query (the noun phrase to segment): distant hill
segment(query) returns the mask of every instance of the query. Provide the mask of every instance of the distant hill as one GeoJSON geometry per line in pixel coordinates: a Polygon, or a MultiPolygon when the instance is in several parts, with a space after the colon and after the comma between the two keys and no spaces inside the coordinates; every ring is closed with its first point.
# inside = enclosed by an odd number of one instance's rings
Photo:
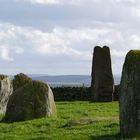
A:
{"type": "Polygon", "coordinates": [[[33,80],[40,80],[50,84],[52,86],[67,86],[65,85],[74,86],[80,86],[84,84],[85,86],[89,86],[90,84],[90,80],[91,80],[90,76],[86,75],[66,75],[52,76],[46,75],[48,76],[42,76],[36,77],[32,76],[34,77],[31,76],[33,80]]]}
{"type": "MultiPolygon", "coordinates": [[[[52,86],[82,86],[84,84],[86,86],[90,86],[91,81],[91,77],[88,75],[62,75],[54,76],[46,75],[42,75],[36,74],[38,75],[27,75],[29,76],[34,80],[40,80],[45,82],[51,85],[52,86]]],[[[115,76],[115,84],[119,84],[120,82],[120,76],[115,76]]]]}

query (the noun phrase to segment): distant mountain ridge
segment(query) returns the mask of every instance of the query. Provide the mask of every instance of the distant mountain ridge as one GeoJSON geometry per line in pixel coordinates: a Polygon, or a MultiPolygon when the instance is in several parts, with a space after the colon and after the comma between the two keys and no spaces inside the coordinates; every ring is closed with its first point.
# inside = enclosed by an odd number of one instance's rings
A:
{"type": "MultiPolygon", "coordinates": [[[[54,87],[59,86],[83,86],[83,84],[86,86],[90,86],[91,82],[91,76],[89,75],[55,75],[39,74],[26,74],[34,80],[39,80],[49,84],[50,85],[54,87]]],[[[114,77],[115,85],[121,84],[120,83],[120,77],[122,76],[116,75],[114,77]]],[[[12,78],[15,76],[12,75],[8,75],[12,78]]]]}
{"type": "MultiPolygon", "coordinates": [[[[90,86],[91,80],[91,76],[89,75],[55,75],[57,76],[46,75],[36,74],[38,75],[29,74],[31,75],[27,75],[29,76],[34,80],[40,80],[51,85],[52,86],[82,86],[84,84],[86,86],[90,86]]],[[[119,84],[120,82],[120,76],[116,76],[114,77],[115,81],[115,84],[119,84]]]]}
{"type": "Polygon", "coordinates": [[[51,85],[52,86],[60,86],[64,85],[63,86],[67,85],[71,86],[69,85],[74,86],[79,86],[85,84],[83,85],[89,86],[90,84],[90,76],[86,75],[66,75],[50,76],[48,75],[46,76],[32,77],[33,80],[40,80],[45,82],[51,85]]]}

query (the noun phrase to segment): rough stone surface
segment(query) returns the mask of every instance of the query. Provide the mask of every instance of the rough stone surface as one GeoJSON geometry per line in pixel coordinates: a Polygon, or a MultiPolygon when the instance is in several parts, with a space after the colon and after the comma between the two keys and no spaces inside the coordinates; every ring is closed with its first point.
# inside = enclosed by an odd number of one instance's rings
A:
{"type": "Polygon", "coordinates": [[[18,73],[20,74],[15,75],[13,81],[13,89],[14,91],[28,83],[32,81],[32,79],[23,73],[18,73]]]}
{"type": "Polygon", "coordinates": [[[13,91],[12,80],[8,77],[4,75],[0,75],[0,114],[4,114],[6,110],[8,99],[9,101],[9,98],[13,91]]]}
{"type": "Polygon", "coordinates": [[[98,101],[96,102],[105,101],[112,101],[113,97],[114,87],[114,81],[112,71],[111,64],[111,60],[110,51],[109,47],[105,46],[102,48],[97,46],[97,47],[94,48],[93,60],[92,65],[92,76],[91,87],[92,101],[98,101]]]}
{"type": "Polygon", "coordinates": [[[53,116],[56,116],[56,109],[53,95],[52,91],[48,85],[42,82],[38,81],[30,81],[32,82],[28,83],[22,87],[13,92],[13,93],[10,97],[9,101],[8,102],[6,113],[4,120],[9,122],[18,121],[30,120],[30,119],[53,116]]]}
{"type": "Polygon", "coordinates": [[[134,50],[132,50],[127,54],[126,59],[123,68],[122,76],[121,80],[120,91],[120,130],[123,137],[131,137],[135,136],[140,138],[140,51],[134,50]]]}

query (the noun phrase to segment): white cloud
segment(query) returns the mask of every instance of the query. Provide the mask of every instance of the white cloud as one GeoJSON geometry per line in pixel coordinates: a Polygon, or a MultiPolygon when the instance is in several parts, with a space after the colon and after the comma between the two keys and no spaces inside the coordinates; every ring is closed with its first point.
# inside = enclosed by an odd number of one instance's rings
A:
{"type": "Polygon", "coordinates": [[[9,55],[9,49],[8,48],[4,46],[0,46],[0,53],[1,51],[0,56],[3,60],[9,61],[13,61],[13,57],[12,59],[9,55]]]}
{"type": "Polygon", "coordinates": [[[17,27],[11,24],[5,23],[0,23],[0,48],[1,52],[0,54],[0,58],[7,61],[13,61],[14,59],[12,55],[13,53],[17,54],[21,54],[24,53],[24,48],[20,47],[20,39],[18,35],[18,34],[20,31],[20,27],[17,27]]]}
{"type": "MultiPolygon", "coordinates": [[[[63,55],[80,59],[80,58],[83,54],[84,53],[80,51],[82,50],[77,50],[73,45],[73,41],[77,41],[76,37],[74,40],[73,32],[72,34],[70,30],[65,34],[64,32],[58,33],[56,30],[58,29],[54,29],[53,32],[43,32],[39,30],[36,30],[32,28],[16,26],[10,24],[4,23],[2,25],[1,23],[0,34],[0,45],[7,46],[5,47],[0,47],[2,48],[4,53],[1,54],[1,58],[2,58],[5,60],[13,60],[15,56],[13,53],[20,54],[24,53],[25,51],[28,53],[35,53],[38,55],[47,55],[51,56],[56,55],[63,55]],[[10,54],[12,57],[11,59],[9,56],[10,54]]],[[[87,57],[83,55],[82,59],[87,59],[87,57]]],[[[77,30],[75,34],[80,35],[77,30]]],[[[83,37],[80,37],[81,41],[82,41],[83,37]]],[[[86,41],[89,38],[85,38],[86,41]]]]}
{"type": "Polygon", "coordinates": [[[20,54],[24,53],[24,48],[18,47],[15,48],[15,53],[20,54]]]}
{"type": "MultiPolygon", "coordinates": [[[[111,49],[113,68],[114,73],[120,73],[121,69],[126,53],[131,49],[140,49],[140,35],[139,31],[140,19],[140,1],[136,0],[68,0],[5,0],[0,2],[0,62],[6,64],[10,64],[6,61],[15,61],[11,63],[17,66],[14,67],[23,69],[23,64],[28,71],[32,69],[33,72],[36,68],[37,69],[50,69],[50,73],[51,72],[56,69],[57,61],[62,62],[62,68],[64,69],[59,69],[59,71],[65,72],[67,65],[74,68],[73,71],[81,71],[83,64],[85,67],[85,72],[89,73],[91,65],[92,53],[93,47],[97,45],[101,46],[106,45],[110,47],[111,49]],[[40,65],[37,68],[36,64],[40,65]],[[47,68],[46,65],[50,65],[47,68]],[[43,68],[40,66],[43,65],[43,68]],[[26,67],[24,63],[27,65],[26,67]]],[[[73,70],[69,70],[69,74],[70,72],[73,70]]],[[[12,68],[8,65],[7,67],[12,68]]]]}
{"type": "Polygon", "coordinates": [[[134,34],[130,36],[130,44],[132,47],[132,49],[140,49],[140,35],[139,35],[134,34]]]}
{"type": "Polygon", "coordinates": [[[57,4],[61,3],[61,0],[31,0],[29,1],[33,3],[44,4],[49,4],[47,5],[52,4],[57,4]]]}
{"type": "MultiPolygon", "coordinates": [[[[105,45],[114,46],[115,49],[112,50],[112,54],[117,57],[121,56],[125,54],[124,52],[120,53],[121,48],[125,43],[128,44],[128,42],[126,41],[134,40],[132,41],[138,44],[140,39],[136,36],[132,36],[129,40],[129,36],[124,37],[123,33],[117,29],[113,29],[113,27],[95,28],[84,28],[72,29],[59,27],[55,27],[52,32],[44,32],[32,28],[16,26],[9,24],[4,24],[6,23],[2,24],[1,23],[0,34],[0,39],[1,43],[3,46],[7,46],[7,49],[11,50],[15,53],[20,54],[24,53],[24,51],[32,52],[44,55],[67,55],[72,57],[74,57],[72,56],[84,58],[84,53],[90,54],[92,49],[93,45],[101,45],[101,46],[105,45]],[[121,46],[116,46],[116,42],[120,42],[121,46]],[[87,47],[86,43],[92,45],[87,47]]],[[[127,47],[125,50],[126,51],[127,47]]]]}
{"type": "Polygon", "coordinates": [[[125,57],[125,56],[127,53],[127,51],[123,51],[114,49],[111,51],[111,54],[112,56],[122,58],[120,57],[125,57]]]}
{"type": "Polygon", "coordinates": [[[139,18],[140,16],[140,9],[136,7],[133,7],[129,10],[131,10],[132,17],[134,17],[139,18]]]}
{"type": "MultiPolygon", "coordinates": [[[[89,4],[94,4],[103,2],[103,0],[22,0],[26,2],[32,2],[30,3],[35,4],[50,5],[54,5],[58,4],[63,5],[76,5],[74,6],[78,5],[77,6],[88,4],[91,3],[89,4]]],[[[112,0],[107,0],[110,2],[112,2],[112,0]]],[[[118,2],[118,0],[114,1],[117,2],[118,2]]],[[[17,0],[15,1],[19,1],[21,0],[17,0]]],[[[130,1],[132,0],[128,0],[130,1]]]]}
{"type": "MultiPolygon", "coordinates": [[[[41,59],[39,58],[44,58],[52,61],[52,59],[59,61],[60,60],[64,61],[65,63],[69,63],[73,62],[75,65],[81,63],[85,63],[88,67],[91,66],[92,54],[93,47],[97,45],[104,46],[102,45],[107,45],[111,48],[111,52],[113,65],[113,70],[116,74],[118,70],[117,67],[120,67],[119,71],[120,73],[126,52],[133,48],[139,49],[140,39],[139,34],[131,34],[131,30],[121,30],[113,25],[109,25],[101,27],[89,28],[91,27],[84,28],[86,27],[81,27],[73,29],[61,27],[55,27],[52,31],[48,32],[44,32],[40,30],[34,28],[28,27],[16,26],[12,24],[5,23],[1,23],[0,26],[0,57],[2,60],[11,61],[16,60],[16,56],[20,57],[20,55],[24,53],[25,57],[23,58],[26,60],[26,56],[30,56],[30,60],[26,61],[33,63],[32,60],[36,58],[41,59]]],[[[77,69],[79,68],[74,68],[77,69]]],[[[91,70],[86,70],[89,71],[91,70]]]]}
{"type": "MultiPolygon", "coordinates": [[[[89,6],[94,5],[92,6],[100,4],[101,6],[101,4],[106,5],[112,5],[121,4],[118,6],[122,5],[127,6],[136,6],[137,4],[137,7],[140,3],[138,0],[106,0],[108,1],[100,0],[23,0],[22,1],[29,2],[33,4],[48,5],[67,5],[82,6],[87,6],[85,5],[89,6]]],[[[15,1],[21,1],[21,0],[17,0],[15,1]]]]}
{"type": "MultiPolygon", "coordinates": [[[[41,4],[45,5],[43,4],[47,5],[51,5],[62,4],[66,1],[64,0],[22,0],[26,2],[31,2],[33,4],[40,4],[43,5],[41,4]]],[[[21,0],[16,0],[19,1],[21,0]]]]}

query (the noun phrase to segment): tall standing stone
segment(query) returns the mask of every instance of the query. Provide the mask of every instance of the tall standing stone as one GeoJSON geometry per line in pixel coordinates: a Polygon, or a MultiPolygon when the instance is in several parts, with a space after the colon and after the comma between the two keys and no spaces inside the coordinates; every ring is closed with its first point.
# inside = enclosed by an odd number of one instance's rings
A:
{"type": "Polygon", "coordinates": [[[111,62],[111,58],[110,51],[109,47],[105,46],[102,48],[98,46],[94,48],[94,51],[92,65],[92,76],[91,87],[92,101],[100,101],[98,102],[105,101],[112,101],[114,88],[114,81],[112,71],[111,62]]]}
{"type": "Polygon", "coordinates": [[[140,140],[140,51],[134,50],[132,50],[127,54],[123,68],[122,76],[121,80],[120,95],[120,130],[123,137],[139,137],[140,140]]]}
{"type": "Polygon", "coordinates": [[[7,104],[10,96],[12,94],[13,90],[12,80],[7,76],[3,75],[0,75],[0,114],[4,114],[6,111],[7,104]]]}

